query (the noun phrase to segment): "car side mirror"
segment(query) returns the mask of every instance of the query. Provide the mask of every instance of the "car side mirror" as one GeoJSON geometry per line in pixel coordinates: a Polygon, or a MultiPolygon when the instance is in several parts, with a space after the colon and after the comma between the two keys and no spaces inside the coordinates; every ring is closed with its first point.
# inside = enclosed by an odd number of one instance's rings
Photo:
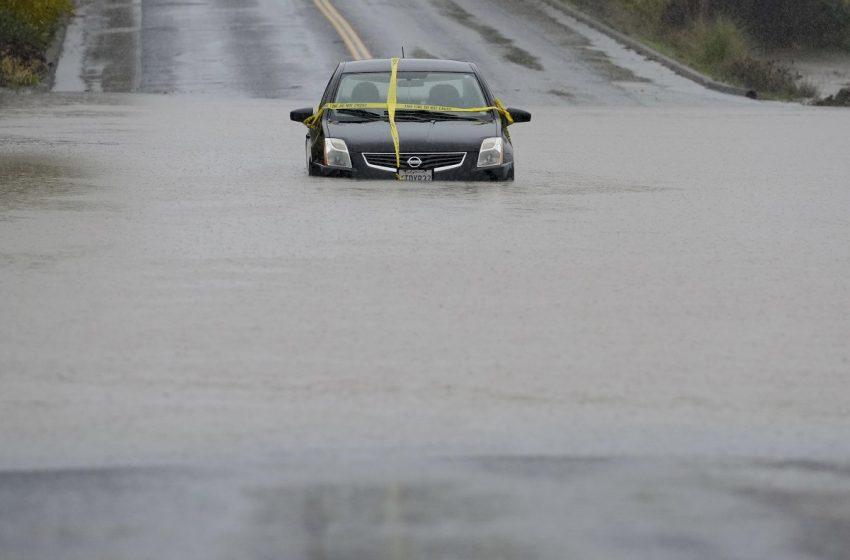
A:
{"type": "Polygon", "coordinates": [[[293,110],[290,113],[290,120],[297,122],[303,122],[309,117],[313,116],[313,109],[310,107],[293,110]]]}
{"type": "Polygon", "coordinates": [[[531,113],[521,109],[511,108],[507,108],[507,110],[511,115],[513,119],[514,123],[522,123],[531,121],[531,113]]]}

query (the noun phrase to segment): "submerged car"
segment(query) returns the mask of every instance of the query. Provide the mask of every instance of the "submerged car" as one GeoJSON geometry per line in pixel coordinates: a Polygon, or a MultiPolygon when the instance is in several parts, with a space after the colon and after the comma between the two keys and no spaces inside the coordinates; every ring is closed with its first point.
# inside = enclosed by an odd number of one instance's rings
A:
{"type": "Polygon", "coordinates": [[[514,152],[507,126],[512,122],[530,122],[531,114],[519,109],[505,109],[493,95],[474,63],[445,60],[405,59],[380,59],[340,63],[328,83],[317,112],[311,108],[297,109],[290,113],[291,120],[307,124],[306,153],[308,174],[361,179],[395,179],[417,181],[446,180],[490,180],[501,181],[514,179],[514,152]]]}

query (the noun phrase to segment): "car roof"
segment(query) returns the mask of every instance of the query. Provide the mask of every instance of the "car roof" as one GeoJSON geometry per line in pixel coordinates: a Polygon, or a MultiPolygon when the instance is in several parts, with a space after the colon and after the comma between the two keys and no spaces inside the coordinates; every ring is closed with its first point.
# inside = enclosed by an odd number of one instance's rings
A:
{"type": "MultiPolygon", "coordinates": [[[[423,71],[446,72],[473,72],[474,68],[472,64],[468,62],[450,60],[434,59],[404,58],[400,59],[398,69],[401,71],[423,71]]],[[[353,61],[345,62],[342,72],[347,73],[372,72],[389,72],[391,69],[391,59],[370,59],[372,60],[353,61]]]]}

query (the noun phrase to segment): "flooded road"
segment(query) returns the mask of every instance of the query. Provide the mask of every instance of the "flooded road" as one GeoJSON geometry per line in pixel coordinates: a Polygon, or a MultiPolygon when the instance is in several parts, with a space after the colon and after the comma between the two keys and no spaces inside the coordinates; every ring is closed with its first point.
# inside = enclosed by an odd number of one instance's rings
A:
{"type": "Polygon", "coordinates": [[[850,113],[778,106],[702,109],[533,108],[534,122],[513,128],[519,163],[515,184],[353,182],[306,178],[301,159],[303,128],[284,119],[293,102],[193,96],[4,96],[0,139],[0,544],[22,559],[32,550],[15,527],[37,519],[45,553],[78,542],[79,555],[110,549],[114,558],[146,558],[135,545],[157,542],[164,529],[156,508],[183,507],[200,521],[156,558],[206,558],[241,508],[269,508],[238,523],[248,533],[232,536],[249,558],[279,549],[271,526],[304,515],[306,526],[338,527],[323,540],[335,553],[283,557],[411,558],[475,549],[487,530],[518,542],[516,552],[495,558],[561,558],[565,537],[580,551],[622,558],[637,545],[655,558],[703,558],[700,545],[738,556],[743,536],[753,534],[772,558],[839,558],[827,553],[809,554],[808,541],[824,530],[827,547],[847,532],[850,174],[842,140],[850,113]],[[454,511],[465,491],[476,496],[447,535],[426,519],[401,516],[399,533],[386,524],[386,492],[401,492],[406,507],[454,511]],[[563,508],[575,501],[594,520],[648,518],[653,522],[622,542],[610,541],[619,524],[587,533],[587,518],[563,508]],[[712,537],[698,527],[734,511],[745,517],[712,537]],[[76,512],[95,524],[66,526],[77,492],[90,497],[76,512]],[[99,518],[126,519],[107,545],[99,518]],[[394,538],[414,531],[405,557],[391,552],[394,538]],[[211,518],[206,496],[231,511],[211,518]],[[701,503],[689,522],[679,520],[694,499],[701,503]],[[378,508],[371,522],[352,513],[378,508]],[[149,502],[151,517],[129,513],[149,502]],[[568,135],[546,123],[567,122],[568,135]],[[250,496],[270,493],[266,507],[250,496]],[[567,521],[575,528],[566,535],[558,529],[567,521]]]}
{"type": "Polygon", "coordinates": [[[304,127],[287,120],[290,109],[315,104],[336,62],[351,53],[315,1],[192,2],[79,0],[51,94],[0,94],[0,556],[5,560],[53,559],[543,559],[588,558],[845,560],[850,532],[850,205],[847,112],[759,102],[709,92],[569,18],[554,0],[491,1],[334,2],[373,55],[433,56],[474,59],[506,104],[532,110],[533,122],[510,128],[517,154],[516,182],[494,184],[355,182],[306,177],[303,159],[304,127]]]}

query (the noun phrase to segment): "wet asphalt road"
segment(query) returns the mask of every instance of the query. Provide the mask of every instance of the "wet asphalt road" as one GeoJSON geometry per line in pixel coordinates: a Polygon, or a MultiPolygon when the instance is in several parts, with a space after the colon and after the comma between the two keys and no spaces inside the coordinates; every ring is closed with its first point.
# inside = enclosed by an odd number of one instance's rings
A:
{"type": "MultiPolygon", "coordinates": [[[[103,0],[79,0],[78,15],[70,29],[54,90],[61,92],[201,93],[273,98],[318,99],[338,61],[352,56],[311,0],[210,0],[178,2],[159,0],[114,3],[103,0]]],[[[403,45],[408,56],[475,60],[498,96],[515,104],[647,106],[741,104],[747,102],[710,92],[646,60],[564,14],[556,0],[462,0],[410,0],[399,4],[372,0],[337,0],[335,6],[355,28],[374,57],[399,56],[403,45]]]]}
{"type": "MultiPolygon", "coordinates": [[[[506,3],[457,2],[547,68],[538,72],[502,39],[494,51],[451,3],[411,3],[408,10],[380,4],[387,20],[424,13],[426,22],[404,33],[422,50],[441,57],[468,48],[505,99],[533,110],[534,122],[512,128],[520,162],[516,183],[412,185],[307,179],[301,167],[302,126],[285,121],[289,108],[313,103],[344,49],[309,3],[146,3],[85,5],[59,69],[57,89],[88,89],[90,94],[0,95],[0,557],[5,559],[454,558],[845,559],[850,531],[850,353],[850,236],[846,112],[751,102],[704,91],[582,29],[587,45],[532,32],[546,4],[533,2],[522,18],[506,3]]],[[[375,55],[399,39],[362,21],[363,4],[338,2],[375,55]]]]}

